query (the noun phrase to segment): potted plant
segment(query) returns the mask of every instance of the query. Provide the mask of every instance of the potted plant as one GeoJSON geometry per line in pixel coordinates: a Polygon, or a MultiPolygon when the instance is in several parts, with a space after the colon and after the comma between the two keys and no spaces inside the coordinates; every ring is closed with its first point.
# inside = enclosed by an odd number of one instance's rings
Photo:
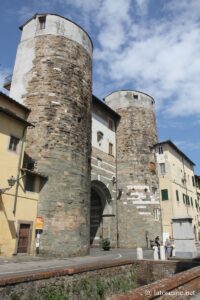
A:
{"type": "Polygon", "coordinates": [[[109,251],[111,247],[109,238],[105,238],[103,239],[102,240],[102,247],[104,251],[109,251]]]}

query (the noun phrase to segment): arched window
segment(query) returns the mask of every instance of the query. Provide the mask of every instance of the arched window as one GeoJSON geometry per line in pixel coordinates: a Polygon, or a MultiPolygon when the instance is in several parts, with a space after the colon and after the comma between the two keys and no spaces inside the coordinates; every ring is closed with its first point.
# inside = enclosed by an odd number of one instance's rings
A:
{"type": "Polygon", "coordinates": [[[97,141],[99,142],[103,139],[103,135],[105,135],[100,131],[98,131],[97,134],[97,141]]]}

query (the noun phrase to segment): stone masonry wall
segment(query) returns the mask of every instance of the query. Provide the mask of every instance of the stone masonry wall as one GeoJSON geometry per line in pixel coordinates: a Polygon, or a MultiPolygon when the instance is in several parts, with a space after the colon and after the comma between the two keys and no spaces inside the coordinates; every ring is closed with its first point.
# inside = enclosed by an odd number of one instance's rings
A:
{"type": "MultiPolygon", "coordinates": [[[[16,299],[24,300],[31,299],[35,300],[56,299],[83,299],[107,299],[107,297],[121,292],[127,292],[131,290],[130,294],[116,295],[110,299],[153,299],[156,292],[165,292],[177,289],[181,291],[193,291],[197,294],[200,289],[199,281],[200,281],[198,262],[186,261],[185,262],[171,261],[130,260],[118,259],[118,260],[107,262],[109,261],[91,263],[88,265],[72,266],[68,268],[63,268],[47,271],[34,271],[25,274],[9,275],[0,278],[0,300],[11,300],[16,299]],[[144,287],[133,289],[137,286],[142,286],[144,287]],[[149,295],[145,291],[150,291],[149,295]]],[[[188,299],[181,296],[172,299],[188,299]]]]}
{"type": "Polygon", "coordinates": [[[42,35],[35,38],[35,58],[33,62],[34,68],[27,74],[30,78],[26,94],[23,95],[23,102],[32,110],[29,121],[35,124],[35,128],[30,130],[27,135],[26,150],[29,156],[36,160],[38,171],[48,175],[48,180],[41,190],[38,215],[44,217],[44,230],[41,236],[40,253],[47,255],[65,256],[87,254],[89,246],[90,169],[91,143],[91,101],[92,97],[91,88],[91,58],[86,50],[78,43],[61,36],[47,35],[42,35]]]}
{"type": "Polygon", "coordinates": [[[117,92],[110,96],[106,97],[105,102],[112,108],[116,110],[121,117],[117,131],[117,186],[121,191],[121,196],[118,200],[119,224],[119,247],[148,247],[150,239],[155,239],[155,235],[161,235],[160,205],[159,201],[158,184],[158,177],[156,171],[156,165],[155,156],[153,151],[153,147],[157,142],[157,133],[154,110],[153,106],[154,102],[151,97],[138,92],[126,92],[117,92]],[[138,98],[134,99],[134,93],[138,98]],[[157,213],[157,220],[154,218],[157,213]],[[121,98],[124,97],[122,102],[121,98]]]}

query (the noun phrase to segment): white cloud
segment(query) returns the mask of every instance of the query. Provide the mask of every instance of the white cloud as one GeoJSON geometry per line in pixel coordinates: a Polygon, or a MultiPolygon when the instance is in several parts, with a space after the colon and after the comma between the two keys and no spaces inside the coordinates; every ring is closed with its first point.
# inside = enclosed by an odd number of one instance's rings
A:
{"type": "Polygon", "coordinates": [[[199,17],[200,5],[200,0],[178,0],[159,1],[158,7],[156,1],[148,0],[89,0],[85,1],[79,0],[34,0],[31,5],[24,6],[19,9],[18,14],[21,18],[26,18],[38,11],[53,11],[57,12],[57,7],[60,7],[61,14],[72,19],[86,29],[94,41],[94,71],[95,87],[101,96],[113,90],[120,89],[132,89],[141,90],[151,95],[155,98],[157,105],[157,109],[161,109],[170,116],[184,116],[198,114],[200,113],[200,92],[199,88],[200,82],[200,61],[199,57],[200,49],[200,21],[199,17]],[[153,13],[156,9],[156,14],[153,13]]]}
{"type": "Polygon", "coordinates": [[[136,0],[137,13],[142,16],[146,15],[148,11],[149,0],[136,0]]]}
{"type": "Polygon", "coordinates": [[[182,148],[184,150],[188,150],[186,151],[193,150],[199,150],[200,148],[200,142],[198,141],[194,142],[196,141],[182,140],[176,140],[178,141],[174,141],[174,143],[178,148],[182,148]]]}
{"type": "MultiPolygon", "coordinates": [[[[120,85],[122,81],[128,86],[139,90],[143,90],[152,95],[159,103],[159,108],[162,108],[172,116],[195,114],[200,113],[200,103],[199,99],[200,95],[199,89],[200,77],[200,62],[199,58],[200,48],[200,34],[198,14],[200,7],[200,2],[194,0],[190,7],[189,1],[184,1],[179,5],[173,1],[169,1],[167,6],[165,6],[165,16],[159,19],[143,18],[136,24],[133,17],[131,27],[129,23],[129,28],[134,29],[126,33],[127,38],[122,52],[120,48],[120,44],[116,47],[114,52],[109,52],[105,46],[95,52],[95,57],[101,64],[101,61],[107,62],[107,72],[112,81],[114,86],[120,85]]],[[[103,35],[106,36],[106,31],[103,35]]]]}

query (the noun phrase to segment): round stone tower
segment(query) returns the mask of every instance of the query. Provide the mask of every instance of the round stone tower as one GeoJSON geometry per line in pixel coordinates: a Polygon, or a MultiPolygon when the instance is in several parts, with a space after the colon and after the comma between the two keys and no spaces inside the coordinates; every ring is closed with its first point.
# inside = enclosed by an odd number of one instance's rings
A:
{"type": "Polygon", "coordinates": [[[153,146],[157,143],[157,133],[154,109],[154,99],[148,95],[137,91],[117,91],[105,97],[106,104],[116,111],[121,117],[117,130],[117,176],[118,198],[118,226],[119,230],[118,239],[118,243],[120,247],[145,247],[150,245],[150,239],[155,239],[155,236],[161,234],[160,208],[159,200],[158,185],[158,177],[156,171],[156,164],[153,146]]]}
{"type": "Polygon", "coordinates": [[[10,96],[28,106],[31,110],[29,121],[35,125],[35,129],[30,129],[27,134],[26,151],[29,158],[36,161],[37,167],[36,171],[48,175],[48,182],[42,182],[40,196],[38,215],[44,218],[44,229],[41,235],[40,254],[60,256],[83,255],[88,252],[90,242],[89,238],[90,178],[91,132],[91,112],[92,90],[91,86],[92,56],[92,43],[87,33],[77,25],[63,17],[53,14],[37,14],[21,27],[22,32],[21,41],[18,48],[11,87],[10,96]]]}

